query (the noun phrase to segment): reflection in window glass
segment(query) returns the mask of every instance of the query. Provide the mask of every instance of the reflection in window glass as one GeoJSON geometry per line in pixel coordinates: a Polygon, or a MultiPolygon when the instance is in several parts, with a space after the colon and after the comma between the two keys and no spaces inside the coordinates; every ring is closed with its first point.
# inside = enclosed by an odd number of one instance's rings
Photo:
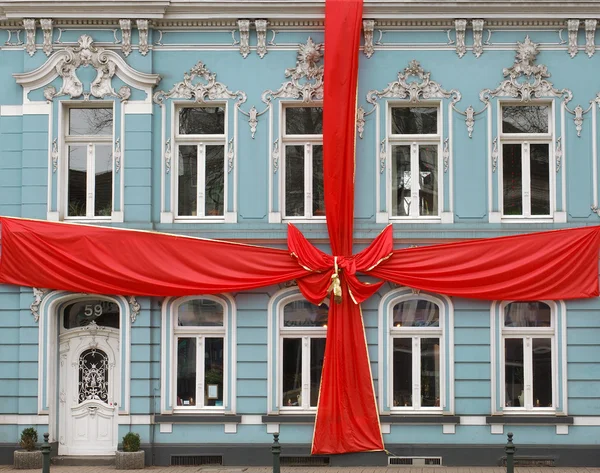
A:
{"type": "Polygon", "coordinates": [[[217,135],[221,135],[225,133],[225,111],[224,107],[186,107],[179,110],[179,133],[187,135],[189,134],[204,135],[208,134],[217,135]]]}
{"type": "Polygon", "coordinates": [[[324,356],[325,356],[325,338],[312,338],[310,341],[310,407],[317,407],[320,388],[321,379],[324,356]]]}
{"type": "Polygon", "coordinates": [[[408,338],[393,338],[393,405],[397,407],[413,406],[412,397],[412,339],[408,338]]]}
{"type": "Polygon", "coordinates": [[[224,164],[224,147],[207,145],[205,148],[206,155],[205,164],[205,215],[210,216],[220,216],[224,215],[224,183],[225,179],[224,164]]]}
{"type": "Polygon", "coordinates": [[[286,158],[285,167],[285,198],[286,216],[290,217],[297,216],[305,216],[305,163],[304,146],[299,145],[285,147],[286,158]]]}
{"type": "Polygon", "coordinates": [[[437,108],[431,107],[395,107],[391,109],[392,119],[392,134],[437,134],[437,108]]]}
{"type": "Polygon", "coordinates": [[[550,180],[549,169],[549,144],[530,144],[530,169],[531,179],[530,177],[531,211],[531,215],[550,215],[550,188],[549,184],[550,180]]]}
{"type": "Polygon", "coordinates": [[[284,327],[326,327],[328,315],[328,306],[324,304],[317,306],[305,300],[298,300],[286,304],[284,308],[283,319],[283,323],[284,327]]]}
{"type": "Polygon", "coordinates": [[[287,135],[317,135],[322,134],[322,107],[290,107],[285,109],[285,130],[287,135]]]}
{"type": "Polygon", "coordinates": [[[112,212],[112,195],[113,179],[112,166],[113,162],[112,149],[112,145],[94,145],[95,157],[95,211],[94,216],[110,216],[112,212]]]}
{"type": "Polygon", "coordinates": [[[505,327],[551,327],[551,309],[546,303],[537,301],[526,302],[513,302],[505,306],[504,311],[504,323],[505,327]]]}
{"type": "Polygon", "coordinates": [[[323,164],[323,145],[313,145],[312,150],[313,165],[312,174],[312,182],[313,188],[312,192],[313,214],[315,216],[325,216],[324,189],[323,164]]]}
{"type": "Polygon", "coordinates": [[[196,401],[195,397],[196,389],[196,338],[178,338],[177,343],[177,406],[196,406],[196,401]]]}
{"type": "Polygon", "coordinates": [[[550,106],[545,105],[543,106],[502,106],[502,133],[549,133],[549,116],[550,106]]]}
{"type": "Polygon", "coordinates": [[[81,146],[68,146],[69,171],[68,176],[68,216],[86,216],[87,202],[87,145],[81,146]]]}
{"type": "Polygon", "coordinates": [[[224,326],[224,314],[222,305],[215,301],[207,299],[194,299],[181,304],[178,309],[178,326],[224,326]]]}
{"type": "Polygon", "coordinates": [[[283,356],[282,365],[283,369],[282,378],[282,397],[283,407],[302,406],[302,338],[283,338],[283,356]]]}
{"type": "Polygon", "coordinates": [[[411,163],[410,146],[403,145],[392,147],[392,214],[394,216],[409,216],[411,204],[411,163]]]}
{"type": "Polygon", "coordinates": [[[524,380],[524,362],[523,339],[517,338],[507,338],[505,341],[505,387],[506,407],[525,407],[524,380]]]}
{"type": "Polygon", "coordinates": [[[393,307],[393,327],[439,327],[439,307],[434,303],[426,300],[418,299],[414,299],[401,302],[393,307]]]}
{"type": "Polygon", "coordinates": [[[504,144],[502,148],[503,150],[502,160],[503,172],[503,211],[504,215],[522,215],[523,212],[522,177],[523,179],[521,153],[521,144],[504,144]]]}
{"type": "Polygon", "coordinates": [[[197,173],[197,145],[182,145],[178,147],[179,158],[178,167],[178,215],[183,216],[197,216],[197,182],[198,178],[197,173]]]}
{"type": "Polygon", "coordinates": [[[113,132],[113,112],[112,108],[69,108],[69,135],[78,136],[110,136],[113,132]]]}
{"type": "Polygon", "coordinates": [[[439,342],[439,338],[421,338],[421,406],[426,407],[440,407],[440,363],[439,342]]]}
{"type": "Polygon", "coordinates": [[[552,350],[550,338],[533,338],[532,343],[533,385],[533,408],[544,407],[552,407],[552,384],[553,380],[552,373],[552,350]]]}
{"type": "Polygon", "coordinates": [[[224,341],[222,337],[216,338],[204,338],[204,358],[205,362],[204,371],[204,407],[208,406],[223,407],[223,380],[224,358],[224,341]]]}
{"type": "Polygon", "coordinates": [[[438,206],[437,161],[437,146],[419,146],[419,215],[424,216],[438,215],[438,206]]]}

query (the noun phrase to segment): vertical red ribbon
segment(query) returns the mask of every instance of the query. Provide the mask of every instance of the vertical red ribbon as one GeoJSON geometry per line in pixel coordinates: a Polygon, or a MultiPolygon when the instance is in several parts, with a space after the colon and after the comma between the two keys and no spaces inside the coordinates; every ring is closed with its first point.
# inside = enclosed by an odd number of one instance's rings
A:
{"type": "MultiPolygon", "coordinates": [[[[325,202],[327,222],[332,251],[335,256],[352,256],[354,199],[356,97],[357,91],[359,42],[362,23],[362,0],[326,0],[325,38],[323,132],[325,202]]],[[[317,415],[312,448],[312,454],[331,454],[383,450],[383,441],[380,428],[360,306],[352,302],[344,276],[342,271],[341,277],[343,297],[341,304],[330,303],[327,340],[317,415]]]]}

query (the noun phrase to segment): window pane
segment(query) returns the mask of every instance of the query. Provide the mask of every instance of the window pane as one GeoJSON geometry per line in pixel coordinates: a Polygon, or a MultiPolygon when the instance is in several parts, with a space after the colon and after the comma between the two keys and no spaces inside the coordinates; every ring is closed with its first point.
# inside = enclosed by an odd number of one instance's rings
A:
{"type": "Polygon", "coordinates": [[[305,300],[298,300],[286,304],[284,308],[283,319],[283,323],[284,327],[326,327],[328,314],[328,306],[324,303],[319,306],[317,306],[305,300]]]}
{"type": "Polygon", "coordinates": [[[502,106],[502,133],[548,133],[549,129],[549,114],[550,106],[502,106]]]}
{"type": "Polygon", "coordinates": [[[521,144],[504,144],[503,147],[503,211],[504,215],[522,215],[522,172],[521,149],[521,144]]]}
{"type": "Polygon", "coordinates": [[[178,147],[179,153],[178,172],[179,176],[178,185],[178,215],[183,216],[197,216],[197,187],[198,183],[197,168],[197,145],[186,145],[178,147]]]}
{"type": "Polygon", "coordinates": [[[283,387],[282,398],[283,406],[299,406],[302,402],[301,396],[302,388],[302,339],[298,338],[285,338],[283,341],[283,358],[282,365],[283,369],[282,378],[282,389],[283,387]]]}
{"type": "Polygon", "coordinates": [[[440,365],[439,342],[439,338],[421,338],[421,406],[426,407],[440,407],[440,365]]]}
{"type": "Polygon", "coordinates": [[[299,145],[297,146],[285,146],[286,155],[285,170],[285,196],[286,216],[305,216],[305,192],[304,171],[305,167],[304,146],[299,145]]]}
{"type": "Polygon", "coordinates": [[[312,338],[311,341],[310,364],[310,407],[317,407],[321,378],[323,363],[325,352],[325,345],[326,341],[325,338],[312,338]]]}
{"type": "Polygon", "coordinates": [[[393,307],[393,323],[394,327],[439,327],[439,308],[435,303],[425,300],[415,300],[402,301],[393,307]]]}
{"type": "Polygon", "coordinates": [[[112,108],[69,108],[69,135],[76,135],[112,136],[113,132],[113,112],[112,108]]]}
{"type": "Polygon", "coordinates": [[[179,338],[177,341],[177,406],[196,406],[195,396],[196,392],[196,338],[179,338]]]}
{"type": "Polygon", "coordinates": [[[113,179],[112,168],[113,158],[111,145],[95,145],[95,211],[94,216],[110,216],[112,212],[112,187],[113,179]]]}
{"type": "Polygon", "coordinates": [[[549,160],[549,148],[548,144],[530,144],[530,158],[531,188],[530,192],[531,198],[531,215],[550,215],[549,160]]]}
{"type": "Polygon", "coordinates": [[[205,215],[210,216],[220,216],[224,215],[224,182],[225,178],[224,169],[224,146],[207,145],[205,148],[206,155],[205,168],[205,215]]]}
{"type": "Polygon", "coordinates": [[[408,338],[394,338],[393,343],[393,406],[412,406],[412,339],[408,338]]]}
{"type": "Polygon", "coordinates": [[[179,134],[224,134],[225,130],[225,107],[187,107],[179,109],[179,134]]]}
{"type": "Polygon", "coordinates": [[[547,338],[534,338],[532,341],[533,354],[532,352],[533,372],[533,407],[552,407],[552,356],[551,339],[547,338]]]}
{"type": "Polygon", "coordinates": [[[290,107],[285,110],[286,130],[286,134],[291,135],[322,134],[322,107],[290,107]]]}
{"type": "Polygon", "coordinates": [[[523,347],[523,339],[505,339],[505,401],[506,407],[524,407],[524,370],[523,347]]]}
{"type": "Polygon", "coordinates": [[[410,146],[392,146],[392,196],[392,216],[409,216],[411,203],[411,171],[410,146]]]}
{"type": "Polygon", "coordinates": [[[224,326],[223,306],[215,301],[207,299],[196,299],[185,302],[178,307],[178,326],[224,326]]]}
{"type": "Polygon", "coordinates": [[[72,303],[65,307],[64,314],[63,325],[65,329],[70,329],[87,326],[93,322],[99,326],[104,327],[109,327],[118,329],[120,325],[119,314],[119,308],[117,304],[110,301],[93,299],[72,303]]]}
{"type": "Polygon", "coordinates": [[[437,134],[437,108],[429,107],[397,107],[391,109],[392,119],[392,134],[437,134]]]}
{"type": "Polygon", "coordinates": [[[547,304],[537,301],[531,302],[513,302],[505,306],[504,310],[505,316],[504,323],[505,327],[551,327],[551,309],[547,304]]]}
{"type": "Polygon", "coordinates": [[[224,347],[223,338],[205,338],[204,342],[205,350],[204,357],[205,361],[204,382],[205,387],[204,394],[204,406],[210,406],[223,407],[223,391],[224,347]]]}
{"type": "Polygon", "coordinates": [[[324,191],[323,164],[323,145],[313,145],[313,161],[312,180],[313,188],[312,192],[313,206],[313,216],[325,216],[324,191]]]}
{"type": "Polygon", "coordinates": [[[419,147],[419,182],[420,186],[419,193],[419,215],[423,216],[432,215],[438,215],[438,195],[437,182],[438,178],[437,163],[437,146],[428,145],[419,147]]]}
{"type": "Polygon", "coordinates": [[[68,188],[68,216],[86,216],[87,180],[87,146],[69,146],[69,165],[68,188]]]}

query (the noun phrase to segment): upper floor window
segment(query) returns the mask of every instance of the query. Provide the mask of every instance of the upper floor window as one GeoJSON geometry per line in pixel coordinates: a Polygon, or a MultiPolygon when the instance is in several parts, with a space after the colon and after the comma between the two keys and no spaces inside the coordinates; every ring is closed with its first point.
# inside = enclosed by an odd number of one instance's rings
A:
{"type": "Polygon", "coordinates": [[[553,207],[551,187],[551,151],[552,133],[551,112],[552,108],[550,104],[530,105],[522,105],[502,104],[501,109],[502,119],[500,136],[502,156],[501,164],[502,168],[501,205],[503,217],[549,217],[553,211],[553,207]]]}
{"type": "Polygon", "coordinates": [[[284,184],[283,201],[284,214],[286,218],[309,218],[325,216],[324,197],[323,164],[323,147],[322,126],[323,118],[322,107],[314,106],[289,106],[284,108],[284,118],[282,138],[284,150],[284,184]]]}
{"type": "Polygon", "coordinates": [[[408,218],[439,217],[441,194],[439,190],[440,180],[439,171],[440,145],[441,135],[439,119],[439,108],[435,106],[392,106],[390,109],[388,138],[391,151],[391,216],[408,218]]]}
{"type": "Polygon", "coordinates": [[[178,178],[176,195],[177,209],[177,216],[181,218],[224,218],[225,187],[226,105],[196,107],[184,106],[177,108],[177,118],[175,134],[175,142],[177,161],[176,165],[178,178]]]}
{"type": "Polygon", "coordinates": [[[316,409],[318,400],[323,362],[325,351],[325,343],[328,314],[328,306],[324,304],[317,306],[303,299],[299,299],[288,302],[283,307],[279,317],[280,363],[279,371],[280,375],[280,409],[293,411],[316,409]]]}
{"type": "Polygon", "coordinates": [[[83,218],[111,218],[113,206],[113,108],[102,104],[96,106],[86,105],[85,107],[73,106],[65,108],[64,123],[64,140],[67,158],[67,193],[66,217],[83,218]]]}

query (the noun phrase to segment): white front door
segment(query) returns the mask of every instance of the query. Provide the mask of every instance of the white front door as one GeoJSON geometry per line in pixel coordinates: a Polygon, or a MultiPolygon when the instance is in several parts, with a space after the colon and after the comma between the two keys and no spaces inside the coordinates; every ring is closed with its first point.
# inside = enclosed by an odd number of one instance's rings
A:
{"type": "Polygon", "coordinates": [[[59,455],[111,455],[115,453],[117,446],[118,409],[117,405],[119,376],[119,347],[118,330],[98,326],[93,322],[84,328],[69,331],[60,336],[59,425],[59,455]]]}

